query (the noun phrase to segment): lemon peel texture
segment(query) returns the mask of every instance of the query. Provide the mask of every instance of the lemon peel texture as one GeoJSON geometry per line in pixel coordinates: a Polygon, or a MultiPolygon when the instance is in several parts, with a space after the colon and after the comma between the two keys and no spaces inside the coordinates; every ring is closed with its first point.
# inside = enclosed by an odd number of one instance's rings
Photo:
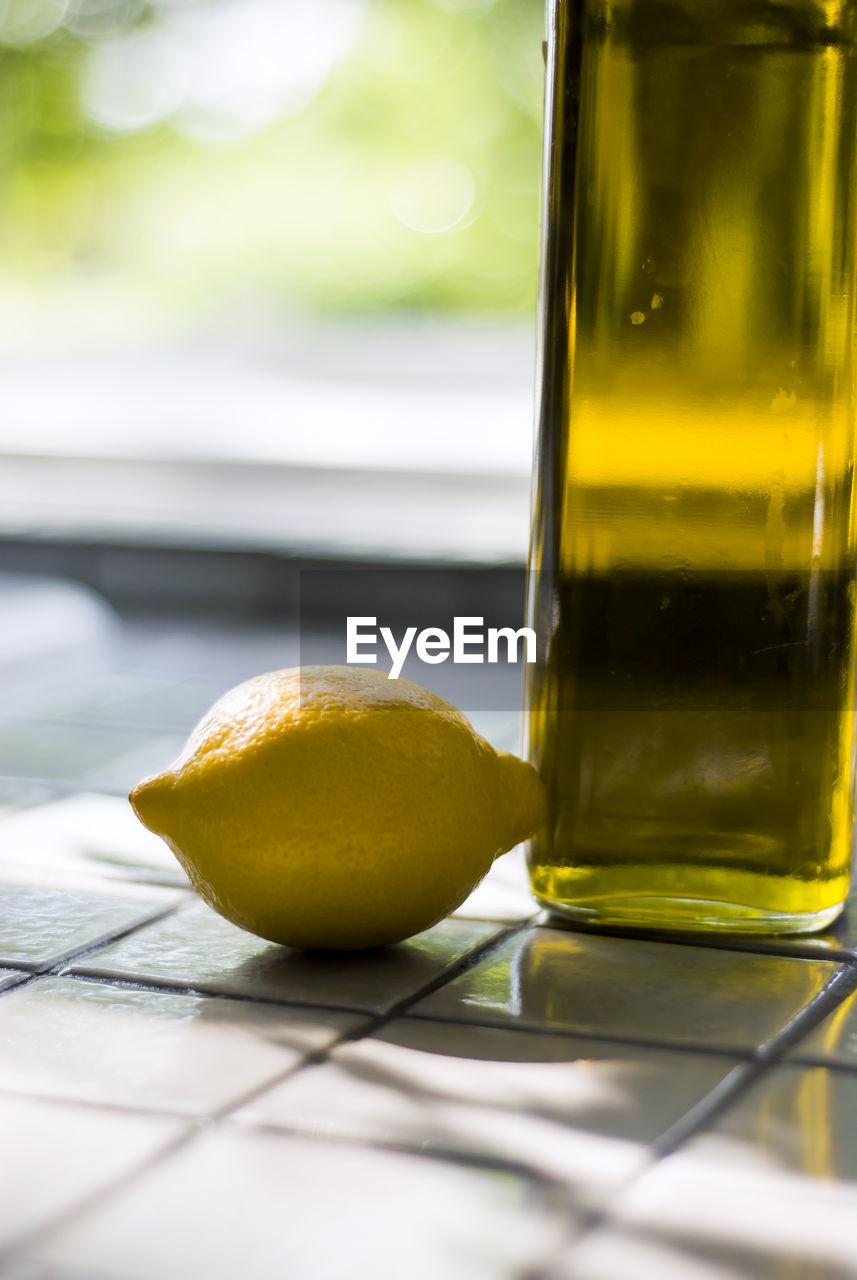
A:
{"type": "Polygon", "coordinates": [[[137,784],[130,800],[142,823],[165,840],[206,902],[237,925],[274,942],[304,948],[356,949],[396,942],[431,926],[460,905],[489,869],[495,858],[534,833],[545,819],[545,790],[533,767],[509,753],[495,750],[456,708],[420,686],[363,669],[330,666],[276,671],[246,681],[219,700],[194,730],[172,767],[137,784]]]}

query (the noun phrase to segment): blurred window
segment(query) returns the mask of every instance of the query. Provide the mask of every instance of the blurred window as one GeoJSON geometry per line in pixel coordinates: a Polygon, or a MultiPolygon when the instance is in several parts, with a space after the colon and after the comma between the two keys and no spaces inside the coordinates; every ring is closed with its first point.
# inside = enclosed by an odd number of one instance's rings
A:
{"type": "Polygon", "coordinates": [[[243,460],[287,465],[525,476],[530,456],[532,319],[536,290],[542,95],[543,0],[0,0],[0,164],[4,192],[0,208],[0,449],[7,457],[243,460]]]}

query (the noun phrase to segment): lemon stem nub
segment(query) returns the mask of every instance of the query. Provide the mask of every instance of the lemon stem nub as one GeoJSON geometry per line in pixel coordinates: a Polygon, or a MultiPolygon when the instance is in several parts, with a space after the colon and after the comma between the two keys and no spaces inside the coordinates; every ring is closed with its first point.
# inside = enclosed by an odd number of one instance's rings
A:
{"type": "Polygon", "coordinates": [[[167,798],[173,780],[170,775],[161,773],[144,779],[133,788],[128,797],[135,813],[144,826],[161,837],[170,824],[170,806],[167,798]]]}
{"type": "Polygon", "coordinates": [[[543,783],[537,771],[532,765],[512,754],[500,751],[497,756],[500,773],[500,786],[501,806],[507,807],[504,834],[508,842],[503,852],[536,834],[545,823],[547,816],[547,794],[543,783]]]}

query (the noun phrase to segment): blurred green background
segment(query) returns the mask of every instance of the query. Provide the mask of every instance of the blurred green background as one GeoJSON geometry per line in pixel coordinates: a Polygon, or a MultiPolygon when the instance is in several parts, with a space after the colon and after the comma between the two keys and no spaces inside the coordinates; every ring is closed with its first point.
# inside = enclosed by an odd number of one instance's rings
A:
{"type": "Polygon", "coordinates": [[[530,313],[535,303],[540,166],[543,10],[539,0],[72,0],[0,0],[0,288],[0,323],[15,324],[40,295],[90,325],[111,316],[149,313],[179,326],[232,310],[346,315],[395,311],[512,315],[530,313]]]}

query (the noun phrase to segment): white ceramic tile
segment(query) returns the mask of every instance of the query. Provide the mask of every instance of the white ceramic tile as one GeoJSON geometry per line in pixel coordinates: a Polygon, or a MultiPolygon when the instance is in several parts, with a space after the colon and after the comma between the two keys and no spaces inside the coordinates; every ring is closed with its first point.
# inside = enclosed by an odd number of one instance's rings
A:
{"type": "Polygon", "coordinates": [[[221,1108],[299,1063],[307,1052],[320,1050],[359,1025],[360,1017],[336,1012],[113,986],[75,978],[46,978],[0,999],[0,1090],[139,1108],[205,1115],[221,1108]]]}
{"type": "Polygon", "coordinates": [[[466,1169],[425,1158],[243,1131],[237,1128],[206,1134],[137,1181],[135,1185],[30,1252],[30,1261],[56,1277],[86,1276],[88,1280],[188,1280],[189,1276],[214,1280],[420,1280],[519,1280],[528,1267],[538,1268],[555,1252],[566,1223],[546,1209],[527,1181],[508,1174],[466,1169]]]}
{"type": "Polygon", "coordinates": [[[266,999],[376,1012],[385,1012],[433,980],[497,932],[495,924],[451,918],[400,945],[371,952],[336,954],[309,953],[270,944],[228,923],[201,902],[196,903],[110,947],[85,958],[73,971],[92,975],[137,979],[219,994],[248,995],[266,999]]]}
{"type": "Polygon", "coordinates": [[[622,1181],[645,1164],[646,1146],[702,1100],[737,1065],[733,1059],[663,1050],[633,1049],[556,1034],[542,1034],[400,1018],[370,1037],[338,1047],[330,1060],[269,1089],[236,1114],[237,1119],[314,1135],[333,1136],[503,1161],[567,1183],[578,1199],[589,1199],[622,1181]]]}
{"type": "Polygon", "coordinates": [[[489,920],[507,923],[515,923],[529,919],[538,913],[539,908],[530,893],[523,848],[519,847],[498,859],[481,883],[454,914],[460,917],[489,920]]]}
{"type": "Polygon", "coordinates": [[[654,1229],[610,1227],[596,1231],[571,1248],[558,1264],[551,1268],[548,1280],[750,1280],[854,1280],[856,1272],[853,1267],[821,1256],[826,1252],[825,1242],[811,1243],[798,1254],[790,1246],[747,1244],[727,1239],[712,1240],[660,1226],[654,1229]]]}
{"type": "Polygon", "coordinates": [[[70,955],[103,939],[108,939],[139,923],[149,920],[177,900],[173,892],[148,887],[144,890],[132,885],[118,897],[103,893],[70,891],[0,882],[0,963],[35,970],[48,968],[70,955]]]}
{"type": "Polygon", "coordinates": [[[409,1010],[413,1015],[548,1028],[661,1044],[746,1052],[766,1041],[792,1019],[839,970],[830,962],[756,955],[669,943],[586,935],[558,929],[534,927],[513,936],[480,963],[409,1010]]]}
{"type": "Polygon", "coordinates": [[[3,1135],[3,1158],[0,1163],[0,1246],[5,1246],[42,1227],[116,1181],[171,1142],[182,1130],[184,1122],[150,1116],[138,1116],[25,1098],[0,1096],[0,1129],[3,1135]]]}
{"type": "Polygon", "coordinates": [[[0,880],[74,887],[97,885],[101,882],[141,882],[181,887],[188,885],[187,877],[162,840],[145,829],[133,813],[127,798],[90,794],[78,794],[11,814],[0,820],[0,880]]]}

